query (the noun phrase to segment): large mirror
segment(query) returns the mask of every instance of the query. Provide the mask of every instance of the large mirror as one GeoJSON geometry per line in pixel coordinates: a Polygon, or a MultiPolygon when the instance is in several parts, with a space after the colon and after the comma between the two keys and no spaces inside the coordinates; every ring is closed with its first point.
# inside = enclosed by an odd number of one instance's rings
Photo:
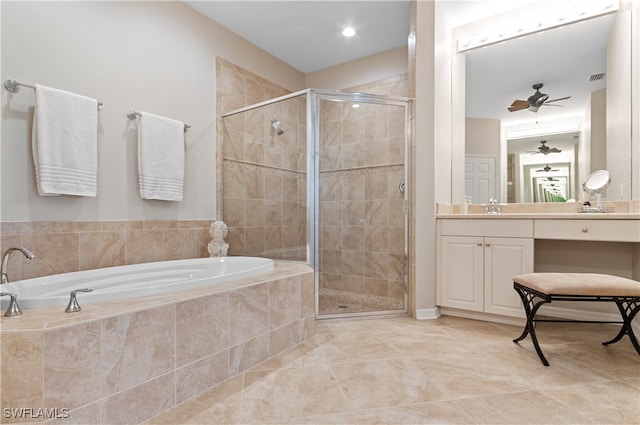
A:
{"type": "Polygon", "coordinates": [[[465,113],[464,150],[464,166],[453,164],[454,176],[452,196],[454,203],[464,195],[471,196],[474,203],[485,203],[492,197],[504,202],[563,202],[583,199],[582,182],[592,171],[616,164],[616,170],[612,170],[612,180],[617,182],[615,199],[631,199],[631,161],[628,157],[631,150],[631,139],[625,149],[607,147],[606,109],[613,102],[607,98],[607,83],[619,75],[607,75],[607,69],[617,69],[606,60],[626,60],[623,55],[607,53],[618,26],[616,12],[460,53],[454,59],[453,75],[464,79],[464,108],[457,108],[465,113]]]}

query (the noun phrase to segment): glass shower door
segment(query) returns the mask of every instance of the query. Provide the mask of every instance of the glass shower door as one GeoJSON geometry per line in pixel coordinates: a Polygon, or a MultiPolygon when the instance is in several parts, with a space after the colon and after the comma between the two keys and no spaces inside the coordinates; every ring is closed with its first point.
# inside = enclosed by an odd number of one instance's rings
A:
{"type": "Polygon", "coordinates": [[[316,177],[316,276],[318,292],[318,315],[327,317],[405,312],[407,308],[407,199],[404,188],[406,172],[408,101],[391,101],[383,97],[342,94],[338,96],[319,95],[315,105],[317,120],[315,173],[316,177]]]}

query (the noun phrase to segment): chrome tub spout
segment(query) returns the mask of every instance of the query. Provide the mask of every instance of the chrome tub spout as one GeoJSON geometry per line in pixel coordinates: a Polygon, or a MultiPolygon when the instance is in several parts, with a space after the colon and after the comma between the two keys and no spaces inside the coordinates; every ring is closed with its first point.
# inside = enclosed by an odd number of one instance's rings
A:
{"type": "Polygon", "coordinates": [[[24,247],[10,247],[4,254],[2,259],[1,272],[1,283],[4,284],[9,282],[7,275],[9,257],[12,251],[20,251],[27,259],[32,260],[36,258],[36,255],[30,250],[24,247]]]}

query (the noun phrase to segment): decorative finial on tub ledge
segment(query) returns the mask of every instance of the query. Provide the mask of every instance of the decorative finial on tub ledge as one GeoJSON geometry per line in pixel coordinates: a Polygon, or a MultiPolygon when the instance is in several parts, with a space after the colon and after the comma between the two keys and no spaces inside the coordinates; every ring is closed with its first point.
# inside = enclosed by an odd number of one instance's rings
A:
{"type": "Polygon", "coordinates": [[[210,224],[209,233],[212,238],[208,245],[208,252],[210,257],[215,257],[226,256],[228,250],[229,244],[225,242],[224,238],[228,235],[228,231],[227,226],[224,222],[225,221],[217,220],[210,224]]]}

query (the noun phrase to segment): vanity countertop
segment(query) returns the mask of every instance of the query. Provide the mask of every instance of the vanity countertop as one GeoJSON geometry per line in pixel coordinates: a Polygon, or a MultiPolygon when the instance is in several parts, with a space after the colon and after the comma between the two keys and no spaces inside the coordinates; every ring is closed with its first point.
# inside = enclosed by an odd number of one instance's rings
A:
{"type": "Polygon", "coordinates": [[[526,219],[535,219],[539,220],[552,219],[569,219],[574,220],[578,219],[591,220],[640,220],[640,213],[576,213],[508,213],[496,214],[474,213],[465,214],[455,213],[436,214],[436,219],[526,219]]]}
{"type": "Polygon", "coordinates": [[[600,220],[640,220],[640,200],[635,201],[609,201],[601,203],[608,212],[599,212],[586,213],[578,212],[582,205],[578,203],[521,203],[499,204],[502,214],[485,214],[485,204],[467,204],[467,214],[462,213],[461,205],[449,204],[437,204],[436,217],[440,219],[533,219],[600,220]]]}

